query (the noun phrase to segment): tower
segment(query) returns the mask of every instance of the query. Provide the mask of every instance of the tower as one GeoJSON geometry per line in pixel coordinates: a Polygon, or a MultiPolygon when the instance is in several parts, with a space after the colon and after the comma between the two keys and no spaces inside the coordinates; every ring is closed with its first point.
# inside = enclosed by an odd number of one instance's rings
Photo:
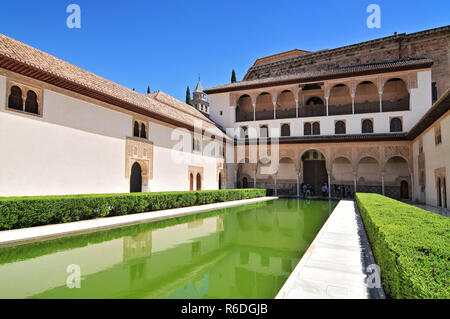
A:
{"type": "Polygon", "coordinates": [[[201,112],[206,116],[209,117],[209,103],[207,100],[206,94],[203,91],[202,85],[199,78],[198,84],[197,85],[193,93],[193,98],[192,103],[195,108],[201,112]]]}

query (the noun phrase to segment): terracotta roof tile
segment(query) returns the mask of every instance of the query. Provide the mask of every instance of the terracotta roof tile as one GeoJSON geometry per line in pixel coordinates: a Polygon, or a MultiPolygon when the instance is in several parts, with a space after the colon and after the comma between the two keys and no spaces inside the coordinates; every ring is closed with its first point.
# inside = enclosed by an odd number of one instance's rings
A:
{"type": "Polygon", "coordinates": [[[200,112],[194,108],[162,92],[152,95],[144,95],[78,67],[9,37],[0,33],[0,56],[6,57],[23,64],[85,87],[138,107],[143,108],[189,125],[193,125],[194,120],[201,120],[205,130],[217,132],[215,134],[221,134],[215,125],[200,112]]]}

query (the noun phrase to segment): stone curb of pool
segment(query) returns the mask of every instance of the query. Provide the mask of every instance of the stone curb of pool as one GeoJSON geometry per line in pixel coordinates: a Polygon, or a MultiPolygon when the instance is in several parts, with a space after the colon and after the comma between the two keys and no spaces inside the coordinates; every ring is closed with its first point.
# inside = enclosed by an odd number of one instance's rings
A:
{"type": "Polygon", "coordinates": [[[370,299],[365,282],[366,277],[363,271],[362,254],[355,209],[353,201],[341,200],[335,208],[283,286],[278,293],[275,299],[370,299]]]}
{"type": "Polygon", "coordinates": [[[2,231],[0,233],[0,247],[19,245],[41,240],[46,240],[61,237],[109,229],[162,220],[192,215],[204,212],[216,210],[261,202],[276,200],[279,197],[263,197],[236,201],[210,204],[206,205],[187,207],[166,210],[137,214],[104,218],[52,225],[41,226],[22,229],[2,231]]]}

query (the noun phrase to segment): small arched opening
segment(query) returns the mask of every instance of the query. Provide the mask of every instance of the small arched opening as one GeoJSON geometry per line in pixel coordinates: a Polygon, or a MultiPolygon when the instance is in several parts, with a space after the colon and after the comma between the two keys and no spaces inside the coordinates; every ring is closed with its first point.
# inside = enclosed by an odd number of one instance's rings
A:
{"type": "Polygon", "coordinates": [[[196,187],[197,191],[201,190],[202,188],[202,182],[201,175],[202,174],[198,173],[196,179],[196,187]]]}
{"type": "Polygon", "coordinates": [[[137,162],[135,162],[132,167],[131,171],[130,182],[130,192],[133,193],[142,192],[142,169],[141,165],[137,162]]]}

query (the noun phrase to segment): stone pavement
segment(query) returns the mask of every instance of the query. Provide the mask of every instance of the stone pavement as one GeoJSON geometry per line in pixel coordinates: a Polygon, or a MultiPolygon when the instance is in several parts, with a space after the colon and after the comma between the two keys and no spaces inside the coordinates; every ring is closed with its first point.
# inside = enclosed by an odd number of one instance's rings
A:
{"type": "Polygon", "coordinates": [[[341,200],[337,206],[293,272],[278,294],[276,299],[327,299],[331,298],[346,299],[356,299],[385,298],[382,289],[367,289],[365,282],[367,265],[374,263],[362,223],[353,201],[341,200]]]}

